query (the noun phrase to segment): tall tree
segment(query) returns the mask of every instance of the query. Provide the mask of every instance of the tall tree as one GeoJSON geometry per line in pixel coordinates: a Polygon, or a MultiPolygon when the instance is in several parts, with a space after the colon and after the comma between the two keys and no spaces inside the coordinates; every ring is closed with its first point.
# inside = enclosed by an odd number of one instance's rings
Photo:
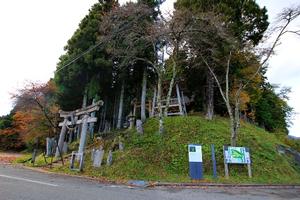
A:
{"type": "Polygon", "coordinates": [[[69,41],[65,48],[66,54],[62,55],[58,64],[55,76],[55,81],[58,86],[59,91],[58,100],[59,103],[64,110],[70,110],[81,107],[83,97],[86,91],[90,100],[101,93],[101,91],[108,91],[110,88],[112,80],[112,66],[110,58],[105,49],[101,48],[101,44],[99,44],[97,38],[99,37],[98,30],[103,17],[108,12],[117,5],[117,1],[113,0],[99,0],[99,2],[92,6],[87,16],[83,19],[79,25],[79,27],[69,41]],[[109,87],[100,87],[100,85],[104,85],[109,87]]]}
{"type": "MultiPolygon", "coordinates": [[[[216,32],[221,42],[225,44],[225,49],[227,49],[228,55],[226,59],[225,70],[225,88],[222,87],[220,77],[214,71],[211,64],[206,60],[202,53],[200,54],[202,59],[215,79],[221,95],[226,105],[228,113],[230,118],[231,128],[231,145],[235,146],[237,143],[237,138],[240,126],[240,111],[241,95],[245,88],[260,74],[261,70],[265,67],[275,48],[285,33],[288,33],[288,27],[300,14],[299,8],[292,9],[286,9],[279,15],[281,24],[277,29],[278,34],[275,40],[270,48],[261,55],[262,59],[259,65],[255,69],[252,74],[251,72],[245,77],[239,77],[235,82],[237,83],[230,87],[229,75],[232,64],[232,55],[243,52],[250,53],[251,56],[251,49],[239,46],[234,45],[230,45],[227,47],[226,43],[228,40],[228,36],[224,37],[225,29],[222,30],[222,26],[224,29],[224,23],[220,23],[212,17],[208,18],[202,18],[202,20],[210,20],[206,22],[212,25],[212,28],[219,31],[216,32]],[[234,91],[234,93],[230,98],[230,90],[234,91]]],[[[212,47],[211,52],[214,52],[214,54],[218,54],[220,46],[216,47],[212,47]]],[[[205,41],[207,36],[200,40],[205,41]]],[[[253,60],[248,60],[249,65],[253,60]]]]}
{"type": "MultiPolygon", "coordinates": [[[[129,66],[134,65],[138,62],[142,63],[146,66],[149,66],[156,74],[158,78],[158,93],[161,94],[161,80],[163,73],[163,64],[158,62],[156,58],[156,48],[160,35],[159,31],[154,28],[153,20],[150,18],[153,12],[151,8],[143,4],[128,3],[128,4],[112,11],[107,17],[100,30],[106,37],[101,38],[107,45],[113,55],[118,62],[119,68],[125,68],[129,66]]],[[[162,119],[162,112],[160,104],[160,97],[158,97],[158,105],[162,119]]],[[[162,128],[162,120],[160,124],[162,128]]]]}
{"type": "Polygon", "coordinates": [[[175,5],[176,10],[182,8],[189,9],[193,11],[198,13],[205,12],[209,12],[220,13],[225,16],[225,20],[228,25],[230,30],[232,30],[233,34],[242,44],[246,45],[251,41],[255,46],[259,43],[263,37],[264,33],[267,29],[269,24],[268,19],[267,10],[265,7],[261,8],[256,2],[255,0],[178,0],[175,5]]]}
{"type": "MultiPolygon", "coordinates": [[[[257,45],[262,38],[264,33],[267,28],[269,24],[267,20],[268,19],[267,12],[266,8],[260,8],[258,4],[253,0],[246,1],[244,0],[195,0],[178,0],[175,5],[177,10],[184,9],[190,10],[194,13],[198,13],[198,14],[210,12],[219,13],[223,16],[223,19],[227,24],[234,37],[238,39],[239,43],[243,46],[250,44],[257,45]]],[[[204,63],[204,65],[199,65],[198,68],[204,67],[207,69],[206,73],[206,82],[204,87],[206,104],[205,109],[207,119],[212,119],[214,114],[214,90],[215,82],[212,73],[206,68],[204,63]]],[[[213,64],[217,66],[217,63],[213,64]]]]}
{"type": "Polygon", "coordinates": [[[255,105],[255,118],[259,125],[263,127],[268,131],[273,132],[281,132],[288,133],[288,129],[290,122],[290,118],[293,110],[287,103],[288,98],[288,94],[291,90],[288,88],[283,88],[277,93],[275,92],[276,86],[273,86],[267,83],[263,85],[261,95],[255,105]]]}

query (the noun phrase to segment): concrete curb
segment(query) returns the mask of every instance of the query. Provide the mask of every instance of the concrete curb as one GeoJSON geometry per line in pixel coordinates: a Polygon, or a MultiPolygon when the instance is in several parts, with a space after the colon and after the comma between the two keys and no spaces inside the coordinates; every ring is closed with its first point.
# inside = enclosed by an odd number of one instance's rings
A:
{"type": "Polygon", "coordinates": [[[266,189],[300,189],[300,185],[280,184],[228,184],[210,183],[157,183],[153,186],[156,187],[174,187],[197,188],[206,188],[210,187],[219,188],[247,188],[266,189]]]}
{"type": "Polygon", "coordinates": [[[70,177],[83,179],[91,181],[94,181],[103,184],[113,185],[126,186],[130,188],[178,188],[182,189],[211,188],[244,188],[267,189],[300,189],[300,185],[284,184],[232,184],[212,183],[179,183],[157,182],[151,182],[143,181],[146,183],[142,185],[133,183],[133,180],[125,181],[112,181],[110,180],[86,176],[84,175],[75,175],[63,173],[55,172],[48,171],[48,170],[36,167],[31,167],[23,165],[13,165],[11,166],[15,166],[30,170],[53,175],[67,176],[70,177]]]}

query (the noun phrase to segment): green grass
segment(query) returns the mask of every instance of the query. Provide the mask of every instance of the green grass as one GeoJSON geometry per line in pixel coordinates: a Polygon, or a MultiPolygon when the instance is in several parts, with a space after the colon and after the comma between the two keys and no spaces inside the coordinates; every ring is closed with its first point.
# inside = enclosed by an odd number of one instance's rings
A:
{"type": "MultiPolygon", "coordinates": [[[[292,159],[286,156],[280,155],[276,150],[276,146],[284,143],[274,134],[268,133],[262,129],[246,123],[242,123],[240,133],[238,136],[238,146],[242,146],[249,147],[251,152],[253,178],[249,180],[246,166],[240,165],[230,165],[230,179],[224,179],[223,149],[223,145],[229,145],[230,141],[229,123],[228,119],[220,118],[210,121],[198,116],[191,116],[189,117],[173,117],[165,118],[165,128],[166,132],[161,136],[157,133],[158,127],[158,123],[156,119],[151,119],[147,121],[144,128],[145,132],[144,135],[138,135],[133,131],[125,131],[125,152],[115,151],[113,154],[113,165],[109,167],[104,165],[100,168],[96,169],[91,166],[90,153],[86,157],[85,168],[82,174],[94,177],[99,177],[111,180],[120,180],[141,179],[149,181],[184,182],[192,182],[189,177],[187,144],[191,143],[196,144],[202,144],[204,170],[205,178],[203,181],[208,182],[237,183],[262,183],[285,184],[300,184],[300,169],[294,164],[292,159]],[[218,180],[212,179],[212,166],[210,148],[211,143],[215,145],[217,162],[218,180]]],[[[79,172],[70,172],[67,164],[63,167],[58,167],[52,170],[74,174],[79,174],[79,172]]]]}
{"type": "Polygon", "coordinates": [[[38,153],[38,154],[35,160],[35,161],[34,165],[31,160],[32,156],[32,154],[31,153],[27,153],[22,156],[16,159],[13,163],[16,164],[23,164],[27,166],[34,167],[43,167],[47,165],[49,162],[50,164],[52,159],[52,162],[55,162],[57,159],[53,157],[54,158],[48,157],[44,157],[42,153],[38,153]]]}

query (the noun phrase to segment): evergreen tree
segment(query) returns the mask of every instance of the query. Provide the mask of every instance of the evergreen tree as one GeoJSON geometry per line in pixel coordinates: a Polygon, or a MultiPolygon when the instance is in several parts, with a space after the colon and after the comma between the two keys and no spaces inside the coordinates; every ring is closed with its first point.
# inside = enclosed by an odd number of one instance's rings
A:
{"type": "Polygon", "coordinates": [[[86,90],[89,95],[90,99],[101,93],[101,91],[107,90],[110,88],[112,79],[112,70],[111,61],[107,53],[99,43],[98,45],[98,30],[103,17],[106,13],[110,11],[113,7],[117,6],[117,2],[113,0],[101,0],[97,4],[93,5],[89,13],[81,22],[78,29],[77,29],[65,48],[66,54],[60,57],[60,60],[57,67],[57,71],[55,75],[55,80],[59,90],[58,101],[62,108],[66,110],[71,110],[80,107],[82,103],[82,96],[84,96],[86,90]],[[80,55],[83,55],[69,66],[65,66],[80,55]],[[96,47],[84,55],[82,54],[92,47],[96,47]],[[100,88],[100,85],[108,86],[108,88],[100,88]]]}
{"type": "Polygon", "coordinates": [[[265,7],[261,8],[258,5],[255,0],[178,0],[175,5],[176,10],[182,8],[189,9],[195,12],[212,12],[219,13],[225,16],[225,20],[226,20],[230,28],[233,32],[234,36],[240,39],[241,43],[246,44],[250,41],[256,46],[262,38],[264,33],[268,27],[269,24],[268,19],[267,10],[265,7]]]}
{"type": "Polygon", "coordinates": [[[260,126],[264,127],[267,131],[274,132],[281,132],[288,133],[288,129],[291,115],[293,110],[287,103],[288,98],[287,96],[290,91],[288,88],[281,89],[279,93],[275,93],[275,89],[278,88],[267,83],[263,85],[261,96],[257,102],[255,106],[255,112],[256,120],[260,126]]]}

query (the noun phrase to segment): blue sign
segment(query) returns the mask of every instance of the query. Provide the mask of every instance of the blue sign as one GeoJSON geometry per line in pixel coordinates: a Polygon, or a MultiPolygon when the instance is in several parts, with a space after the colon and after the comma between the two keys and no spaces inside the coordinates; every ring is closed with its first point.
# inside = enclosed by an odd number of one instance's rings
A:
{"type": "Polygon", "coordinates": [[[201,179],[203,178],[203,174],[202,157],[202,146],[200,145],[194,144],[190,144],[189,146],[188,144],[189,160],[189,167],[190,177],[193,179],[201,179]]]}

